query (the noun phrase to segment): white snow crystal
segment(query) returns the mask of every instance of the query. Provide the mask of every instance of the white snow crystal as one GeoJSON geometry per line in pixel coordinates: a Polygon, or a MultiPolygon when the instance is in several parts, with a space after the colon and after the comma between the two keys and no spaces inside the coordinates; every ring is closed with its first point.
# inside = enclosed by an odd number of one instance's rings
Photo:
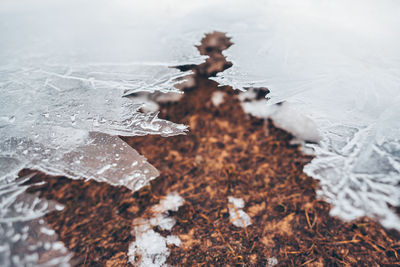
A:
{"type": "Polygon", "coordinates": [[[238,227],[246,227],[250,225],[251,224],[251,220],[249,216],[242,210],[244,207],[244,200],[240,198],[236,198],[231,196],[228,197],[228,202],[229,202],[228,206],[230,217],[230,219],[235,226],[238,227]]]}
{"type": "Polygon", "coordinates": [[[276,257],[272,257],[268,258],[267,266],[270,267],[272,267],[278,264],[278,261],[276,257]]]}
{"type": "Polygon", "coordinates": [[[128,252],[129,261],[143,267],[152,266],[165,266],[165,263],[170,253],[167,245],[171,245],[180,246],[181,242],[178,236],[169,235],[165,238],[151,228],[157,226],[164,230],[171,230],[176,222],[174,218],[168,216],[167,212],[168,210],[177,211],[184,202],[184,199],[175,192],[169,194],[161,200],[159,204],[152,207],[153,217],[149,219],[135,219],[133,223],[135,225],[134,230],[136,240],[130,244],[128,252]],[[137,255],[141,260],[136,260],[137,255]]]}
{"type": "Polygon", "coordinates": [[[134,263],[136,255],[140,255],[140,261],[139,266],[147,267],[148,266],[164,266],[168,256],[169,256],[169,252],[166,243],[166,239],[159,234],[154,231],[150,229],[144,232],[140,232],[136,231],[136,241],[132,242],[129,247],[128,255],[130,262],[134,263]]]}
{"type": "Polygon", "coordinates": [[[217,91],[213,93],[211,97],[212,102],[214,106],[218,107],[219,105],[223,103],[224,99],[225,93],[220,91],[217,91]]]}
{"type": "Polygon", "coordinates": [[[169,210],[173,211],[177,211],[182,204],[183,206],[184,200],[178,193],[174,192],[173,192],[169,194],[164,198],[162,199],[158,205],[154,206],[152,210],[155,212],[159,212],[160,213],[165,212],[169,210]]]}

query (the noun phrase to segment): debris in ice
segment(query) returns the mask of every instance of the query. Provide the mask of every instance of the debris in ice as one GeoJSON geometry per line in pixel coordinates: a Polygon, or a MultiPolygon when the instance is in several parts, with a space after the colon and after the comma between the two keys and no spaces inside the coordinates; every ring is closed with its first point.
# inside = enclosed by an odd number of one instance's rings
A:
{"type": "Polygon", "coordinates": [[[221,104],[223,103],[224,99],[225,93],[220,91],[217,91],[213,93],[211,97],[212,102],[215,107],[217,107],[221,104]]]}
{"type": "Polygon", "coordinates": [[[140,266],[165,266],[166,261],[170,253],[167,246],[170,245],[180,246],[181,240],[176,235],[169,235],[165,237],[154,231],[153,227],[157,226],[164,230],[171,230],[176,223],[175,219],[169,216],[168,211],[177,211],[184,202],[184,199],[180,195],[175,192],[169,194],[161,200],[159,204],[155,205],[151,210],[153,214],[152,218],[148,219],[135,219],[133,223],[135,225],[134,229],[135,241],[130,244],[128,252],[129,261],[140,266]]]}
{"type": "Polygon", "coordinates": [[[231,196],[227,198],[229,203],[228,206],[230,217],[231,222],[237,227],[246,227],[250,225],[251,224],[251,220],[249,216],[242,210],[244,207],[244,200],[240,198],[236,198],[231,196]]]}

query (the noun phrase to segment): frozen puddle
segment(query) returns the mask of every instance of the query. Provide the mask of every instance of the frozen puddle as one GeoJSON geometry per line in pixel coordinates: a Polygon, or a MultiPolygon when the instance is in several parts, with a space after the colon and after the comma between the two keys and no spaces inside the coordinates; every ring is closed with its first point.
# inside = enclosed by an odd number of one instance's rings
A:
{"type": "Polygon", "coordinates": [[[149,219],[135,219],[133,223],[135,225],[134,230],[135,238],[136,240],[130,244],[128,253],[129,261],[130,262],[136,265],[144,267],[151,266],[166,266],[166,261],[170,253],[168,247],[170,245],[180,246],[181,241],[178,236],[170,235],[164,237],[160,234],[154,231],[153,228],[157,226],[164,230],[171,230],[176,223],[175,219],[168,215],[168,211],[176,211],[184,204],[184,199],[176,193],[171,193],[161,200],[159,204],[151,208],[152,214],[153,216],[149,219]]]}

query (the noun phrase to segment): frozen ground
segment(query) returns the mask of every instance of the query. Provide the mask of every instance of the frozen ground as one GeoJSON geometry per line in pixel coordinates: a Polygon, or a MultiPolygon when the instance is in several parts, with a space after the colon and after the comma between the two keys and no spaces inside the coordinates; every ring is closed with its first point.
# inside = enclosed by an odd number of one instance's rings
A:
{"type": "MultiPolygon", "coordinates": [[[[320,196],[334,205],[331,213],[348,220],[367,215],[379,220],[386,227],[399,229],[400,219],[388,205],[400,206],[400,93],[400,35],[400,2],[392,0],[319,1],[315,0],[293,1],[218,1],[187,2],[183,1],[83,1],[7,1],[0,2],[0,149],[0,222],[2,229],[17,227],[18,220],[11,220],[10,211],[19,208],[22,217],[33,209],[20,209],[27,204],[16,176],[21,168],[33,168],[55,175],[65,175],[74,179],[94,179],[128,187],[135,191],[159,174],[145,159],[119,139],[116,135],[160,134],[164,136],[183,134],[187,127],[158,119],[156,114],[145,114],[138,112],[144,100],[121,97],[125,94],[143,91],[171,92],[176,79],[186,74],[168,66],[199,63],[203,60],[194,47],[205,32],[216,30],[228,32],[235,44],[225,53],[234,66],[218,76],[215,80],[238,89],[261,86],[270,88],[270,101],[259,106],[260,110],[271,109],[270,105],[283,101],[289,103],[283,111],[274,113],[288,128],[311,137],[315,141],[322,138],[319,144],[306,144],[314,150],[316,157],[305,169],[306,173],[320,180],[320,196]],[[291,119],[290,111],[304,119],[310,127],[299,127],[298,120],[291,119]]],[[[11,258],[9,248],[0,248],[1,259],[11,258]]],[[[44,209],[37,212],[38,216],[51,209],[44,209]]]]}

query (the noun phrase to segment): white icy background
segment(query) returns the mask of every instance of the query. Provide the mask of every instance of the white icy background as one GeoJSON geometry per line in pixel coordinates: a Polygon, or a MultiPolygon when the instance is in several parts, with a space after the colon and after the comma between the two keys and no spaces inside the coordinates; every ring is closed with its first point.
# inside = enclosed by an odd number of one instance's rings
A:
{"type": "MultiPolygon", "coordinates": [[[[287,101],[272,117],[301,135],[311,136],[316,139],[315,129],[310,128],[309,117],[315,124],[323,140],[317,145],[307,145],[315,149],[316,158],[304,168],[306,173],[320,180],[320,189],[318,194],[333,205],[332,214],[349,220],[366,215],[377,219],[386,227],[400,230],[400,219],[388,205],[400,206],[400,18],[400,2],[392,0],[319,1],[315,0],[297,1],[279,1],[247,2],[251,9],[232,10],[238,14],[236,23],[226,29],[233,38],[234,45],[225,52],[229,60],[233,62],[233,67],[220,74],[216,81],[240,89],[260,86],[269,88],[271,92],[269,104],[287,101]],[[290,123],[304,127],[290,127],[290,123]]],[[[263,109],[272,109],[266,103],[263,109]]]]}
{"type": "MultiPolygon", "coordinates": [[[[157,171],[139,154],[120,140],[116,135],[160,134],[166,136],[184,133],[186,127],[157,119],[156,114],[144,114],[137,112],[143,100],[122,98],[125,93],[144,91],[174,92],[174,80],[185,75],[167,66],[200,63],[204,58],[199,56],[193,45],[198,43],[204,33],[216,30],[224,31],[233,37],[234,45],[225,53],[234,65],[216,78],[221,84],[227,84],[239,89],[254,86],[267,87],[271,90],[269,105],[282,101],[287,101],[285,112],[273,112],[286,124],[291,122],[290,110],[312,120],[317,129],[310,129],[312,137],[318,130],[323,140],[317,145],[306,145],[315,149],[316,159],[304,169],[307,173],[321,181],[319,195],[334,205],[331,213],[348,220],[367,215],[379,220],[386,227],[400,229],[400,220],[387,205],[400,206],[400,144],[399,139],[400,85],[400,2],[395,0],[376,0],[328,1],[324,0],[208,1],[141,1],[129,0],[105,1],[25,0],[15,1],[7,0],[0,3],[0,178],[0,196],[1,218],[5,219],[12,205],[23,205],[15,195],[23,195],[23,191],[17,190],[16,173],[23,167],[35,168],[56,175],[105,181],[115,185],[124,185],[135,190],[158,175],[157,171]],[[15,190],[14,198],[6,197],[9,191],[15,190]]],[[[288,127],[307,134],[302,127],[288,127]]],[[[19,209],[23,214],[30,209],[19,209]]],[[[1,247],[0,254],[8,250],[1,247]]]]}
{"type": "MultiPolygon", "coordinates": [[[[29,245],[31,256],[19,255],[16,247],[21,241],[19,230],[33,228],[36,220],[51,210],[48,201],[24,194],[26,187],[16,180],[18,171],[25,167],[40,170],[53,175],[62,175],[75,179],[93,179],[127,187],[135,191],[159,175],[158,171],[133,149],[121,140],[118,135],[129,136],[151,134],[166,136],[184,134],[186,126],[158,119],[156,114],[138,112],[144,101],[121,97],[126,93],[142,91],[152,92],[157,91],[164,92],[177,91],[173,86],[177,79],[187,74],[168,67],[180,64],[196,64],[202,62],[204,58],[198,55],[193,43],[183,41],[188,38],[200,40],[203,33],[193,37],[181,32],[177,33],[179,14],[172,12],[169,4],[153,9],[155,2],[142,3],[125,1],[23,1],[1,1],[0,6],[0,215],[0,266],[36,265],[41,248],[51,250],[51,246],[41,246],[40,242],[29,245]]],[[[65,256],[40,265],[53,265],[67,264],[70,258],[65,256]]]]}

